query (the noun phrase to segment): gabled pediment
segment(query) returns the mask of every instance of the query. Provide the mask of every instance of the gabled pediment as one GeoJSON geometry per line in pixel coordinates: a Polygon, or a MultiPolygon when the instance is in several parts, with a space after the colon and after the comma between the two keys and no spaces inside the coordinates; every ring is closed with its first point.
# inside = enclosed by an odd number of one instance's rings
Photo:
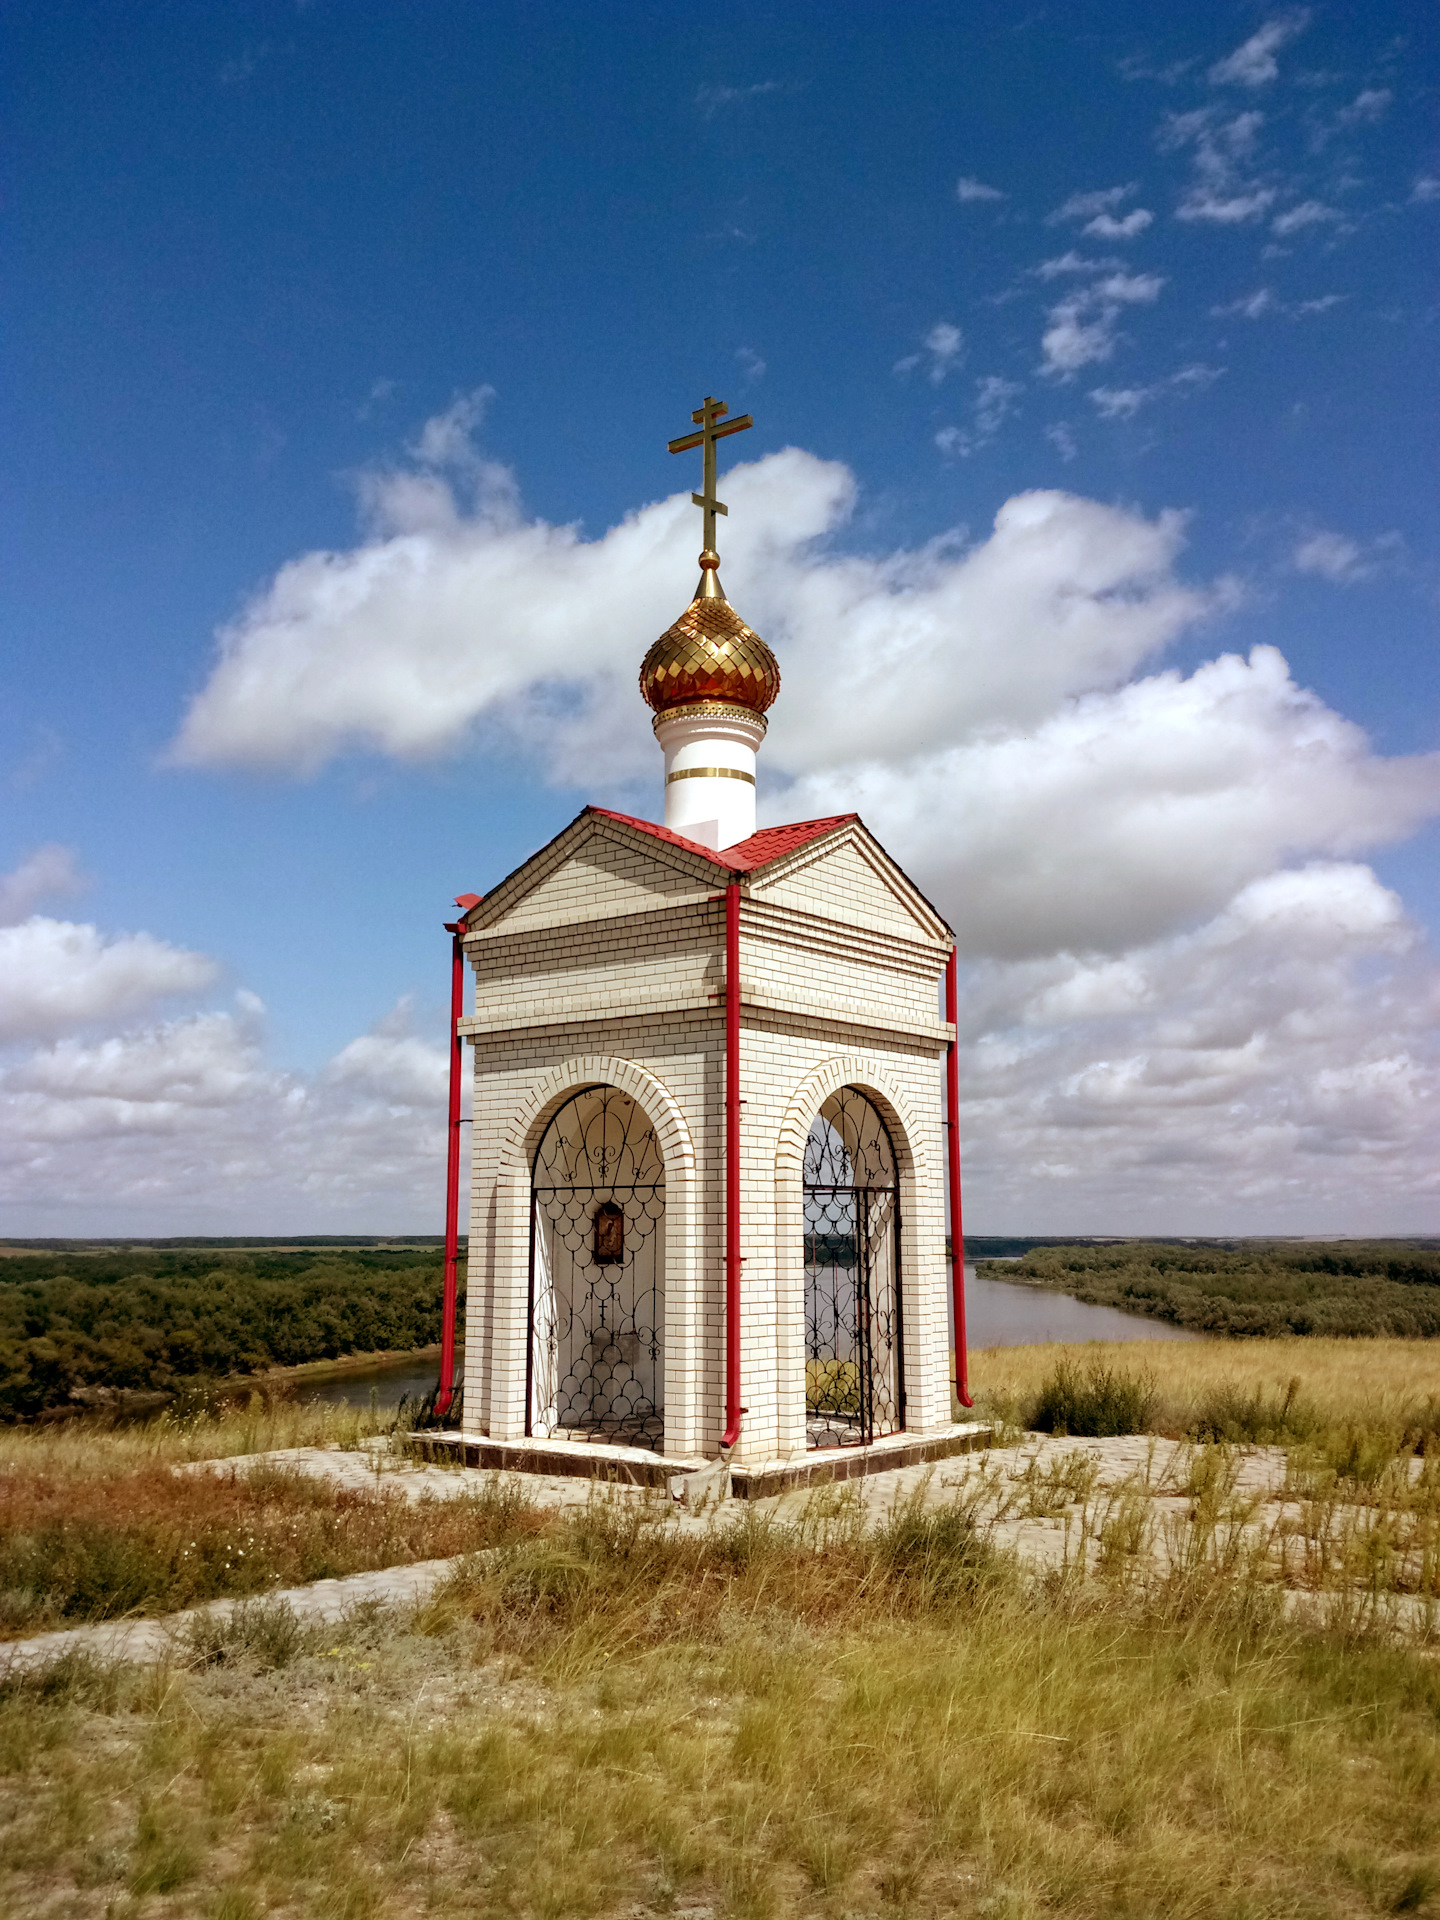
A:
{"type": "Polygon", "coordinates": [[[675,837],[661,838],[589,809],[501,882],[465,917],[468,932],[514,932],[647,912],[707,898],[715,889],[717,876],[713,859],[675,837]]]}
{"type": "Polygon", "coordinates": [[[752,876],[749,891],[753,898],[833,921],[902,938],[949,946],[954,938],[949,927],[859,819],[854,819],[819,841],[761,869],[752,876]]]}

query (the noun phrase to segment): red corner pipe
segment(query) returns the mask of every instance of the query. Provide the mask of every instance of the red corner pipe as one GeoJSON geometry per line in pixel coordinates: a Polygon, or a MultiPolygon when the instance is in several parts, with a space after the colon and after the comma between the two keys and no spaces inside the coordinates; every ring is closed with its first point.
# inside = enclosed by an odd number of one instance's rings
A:
{"type": "Polygon", "coordinates": [[[726,1426],[720,1445],[727,1451],[736,1445],[745,1408],[741,1406],[740,1329],[740,1113],[739,1062],[740,1043],[739,882],[732,878],[726,890],[725,1165],[726,1234],[725,1345],[726,1360],[726,1426]]]}
{"type": "MultiPolygon", "coordinates": [[[[974,1405],[968,1386],[968,1354],[964,1278],[964,1246],[961,1201],[960,1145],[958,1117],[959,1083],[957,1036],[953,1032],[947,1048],[947,1149],[951,1228],[951,1279],[955,1348],[955,1387],[959,1404],[966,1409],[974,1405]]],[[[952,1027],[958,1026],[958,950],[952,947],[945,973],[945,1017],[952,1027]]]]}
{"type": "MultiPolygon", "coordinates": [[[[453,1394],[456,1325],[461,1105],[463,1066],[463,1043],[457,1027],[463,1014],[464,966],[464,921],[444,924],[452,939],[449,1100],[448,1115],[447,1168],[440,1382],[434,1410],[436,1417],[443,1417],[450,1407],[453,1394]]],[[[466,913],[479,902],[481,896],[459,896],[455,903],[466,913]]]]}

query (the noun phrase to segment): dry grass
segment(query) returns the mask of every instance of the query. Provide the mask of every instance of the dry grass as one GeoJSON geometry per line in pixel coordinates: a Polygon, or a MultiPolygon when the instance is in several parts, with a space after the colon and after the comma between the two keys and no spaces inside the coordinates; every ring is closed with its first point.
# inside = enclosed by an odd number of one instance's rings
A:
{"type": "Polygon", "coordinates": [[[1158,1589],[1111,1579],[1027,1583],[964,1519],[908,1509],[867,1535],[841,1499],[792,1532],[754,1517],[726,1538],[682,1539],[602,1505],[559,1538],[516,1547],[408,1623],[373,1614],[315,1632],[256,1613],[166,1673],[66,1671],[0,1693],[0,1906],[14,1914],[255,1920],[268,1912],[330,1920],[501,1913],[537,1920],[682,1912],[720,1916],[932,1916],[1162,1920],[1323,1920],[1433,1910],[1440,1890],[1440,1669],[1432,1658],[1363,1637],[1298,1631],[1246,1583],[1198,1572],[1158,1589]]]}
{"type": "Polygon", "coordinates": [[[392,1430],[395,1416],[253,1390],[240,1405],[221,1400],[189,1410],[167,1410],[153,1418],[126,1422],[99,1415],[31,1425],[0,1425],[0,1474],[8,1468],[87,1473],[100,1464],[109,1469],[220,1459],[297,1446],[357,1447],[372,1436],[392,1430]]]}
{"type": "Polygon", "coordinates": [[[1090,1343],[1080,1347],[1057,1344],[974,1350],[970,1357],[970,1380],[978,1414],[1026,1427],[1046,1382],[1063,1362],[1097,1363],[1121,1374],[1150,1376],[1157,1394],[1146,1429],[1179,1437],[1196,1431],[1217,1406],[1238,1406],[1259,1396],[1261,1407],[1302,1406],[1315,1416],[1312,1431],[1356,1429],[1397,1432],[1440,1417],[1440,1355],[1432,1343],[1386,1338],[1333,1340],[1308,1338],[1246,1341],[1220,1340],[1090,1343]]]}
{"type": "Polygon", "coordinates": [[[373,1569],[468,1554],[541,1528],[546,1518],[504,1487],[450,1499],[410,1499],[381,1483],[372,1490],[339,1489],[301,1472],[265,1469],[237,1477],[181,1474],[161,1465],[105,1474],[12,1469],[0,1476],[0,1638],[133,1613],[166,1613],[223,1597],[244,1596],[373,1569]]]}

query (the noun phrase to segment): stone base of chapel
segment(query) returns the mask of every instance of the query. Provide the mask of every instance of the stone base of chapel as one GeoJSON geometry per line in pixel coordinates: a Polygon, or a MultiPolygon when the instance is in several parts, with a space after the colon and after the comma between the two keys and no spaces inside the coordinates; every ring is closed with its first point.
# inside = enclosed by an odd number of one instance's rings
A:
{"type": "MultiPolygon", "coordinates": [[[[444,1430],[408,1436],[405,1447],[420,1459],[454,1462],[469,1467],[663,1488],[675,1477],[716,1463],[712,1460],[659,1455],[646,1449],[554,1439],[533,1439],[511,1442],[444,1430]]],[[[797,1489],[895,1471],[990,1447],[993,1429],[980,1422],[958,1423],[924,1435],[900,1432],[861,1446],[816,1449],[791,1458],[731,1467],[732,1496],[754,1500],[797,1489]]]]}

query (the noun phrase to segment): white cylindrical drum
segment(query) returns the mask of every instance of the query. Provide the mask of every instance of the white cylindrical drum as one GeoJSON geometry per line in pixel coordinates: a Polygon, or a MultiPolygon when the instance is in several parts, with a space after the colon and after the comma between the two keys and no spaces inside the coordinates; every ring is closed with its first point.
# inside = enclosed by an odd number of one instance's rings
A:
{"type": "Polygon", "coordinates": [[[715,850],[731,846],[753,834],[756,827],[756,752],[767,728],[764,716],[728,703],[704,701],[658,713],[653,729],[665,755],[665,827],[715,850]]]}

